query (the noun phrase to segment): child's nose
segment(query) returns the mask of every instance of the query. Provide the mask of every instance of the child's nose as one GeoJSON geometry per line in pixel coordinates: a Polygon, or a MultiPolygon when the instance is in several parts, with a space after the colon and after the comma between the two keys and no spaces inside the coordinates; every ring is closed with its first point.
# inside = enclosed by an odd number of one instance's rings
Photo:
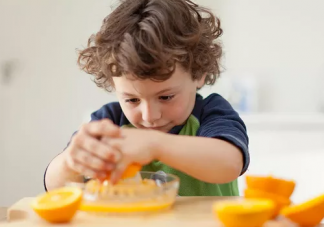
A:
{"type": "Polygon", "coordinates": [[[143,121],[144,121],[150,124],[154,124],[153,123],[161,118],[161,113],[158,107],[158,106],[149,105],[145,105],[142,110],[142,117],[143,121]]]}

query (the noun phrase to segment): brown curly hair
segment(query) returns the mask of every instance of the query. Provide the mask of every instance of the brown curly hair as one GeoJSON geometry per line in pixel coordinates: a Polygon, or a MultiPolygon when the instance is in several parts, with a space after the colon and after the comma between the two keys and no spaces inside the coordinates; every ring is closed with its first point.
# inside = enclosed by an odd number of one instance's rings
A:
{"type": "Polygon", "coordinates": [[[109,91],[113,86],[113,78],[129,73],[140,79],[150,79],[156,81],[163,81],[169,78],[172,74],[175,68],[175,64],[178,63],[192,75],[192,80],[201,79],[206,72],[205,84],[214,84],[220,73],[220,59],[222,55],[222,46],[214,41],[223,33],[220,25],[220,21],[211,11],[196,4],[188,0],[122,0],[120,5],[110,14],[104,19],[100,31],[89,38],[87,48],[79,52],[78,63],[81,69],[95,77],[94,81],[97,85],[109,91]]]}

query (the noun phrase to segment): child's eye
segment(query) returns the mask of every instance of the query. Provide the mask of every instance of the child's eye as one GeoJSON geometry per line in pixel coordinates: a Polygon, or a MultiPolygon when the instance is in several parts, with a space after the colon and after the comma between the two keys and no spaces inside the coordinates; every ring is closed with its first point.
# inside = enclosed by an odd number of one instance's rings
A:
{"type": "Polygon", "coordinates": [[[139,99],[137,98],[134,98],[130,99],[126,99],[125,102],[128,103],[133,103],[131,104],[139,102],[139,99]]]}
{"type": "Polygon", "coordinates": [[[168,101],[172,99],[173,97],[174,99],[174,95],[169,95],[171,96],[161,96],[158,98],[164,101],[168,101]]]}

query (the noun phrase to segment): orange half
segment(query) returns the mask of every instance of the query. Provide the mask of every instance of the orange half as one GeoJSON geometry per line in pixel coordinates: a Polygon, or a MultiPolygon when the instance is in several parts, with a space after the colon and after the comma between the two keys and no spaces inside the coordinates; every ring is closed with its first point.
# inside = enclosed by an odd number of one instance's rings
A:
{"type": "Polygon", "coordinates": [[[253,199],[251,198],[258,199],[268,199],[272,200],[275,204],[275,207],[274,216],[277,216],[282,208],[283,208],[290,205],[291,203],[291,201],[285,197],[271,193],[264,191],[251,189],[247,188],[249,189],[245,189],[244,193],[244,197],[246,198],[253,199]]]}
{"type": "Polygon", "coordinates": [[[319,224],[324,217],[324,195],[320,195],[320,196],[314,198],[310,200],[303,203],[284,208],[280,213],[283,216],[300,225],[301,226],[315,226],[319,224]]]}
{"type": "Polygon", "coordinates": [[[295,182],[291,180],[288,180],[277,178],[270,176],[255,176],[249,175],[251,176],[246,176],[246,183],[248,188],[255,189],[268,192],[282,196],[288,198],[291,196],[295,188],[295,182]]]}
{"type": "Polygon", "coordinates": [[[263,199],[245,199],[241,200],[237,200],[221,201],[213,203],[213,212],[218,220],[226,227],[259,227],[263,225],[266,221],[270,220],[273,214],[275,208],[275,204],[271,200],[263,199]]]}
{"type": "Polygon", "coordinates": [[[82,196],[82,190],[78,188],[72,187],[65,187],[56,189],[40,195],[35,198],[31,205],[32,209],[42,218],[47,221],[53,223],[62,223],[70,221],[73,217],[79,208],[81,204],[82,196]]]}
{"type": "MultiPolygon", "coordinates": [[[[140,164],[134,163],[132,164],[130,164],[123,173],[121,179],[125,179],[135,177],[137,173],[141,170],[142,166],[140,164]]],[[[107,175],[106,180],[110,180],[111,175],[110,171],[107,175]]]]}

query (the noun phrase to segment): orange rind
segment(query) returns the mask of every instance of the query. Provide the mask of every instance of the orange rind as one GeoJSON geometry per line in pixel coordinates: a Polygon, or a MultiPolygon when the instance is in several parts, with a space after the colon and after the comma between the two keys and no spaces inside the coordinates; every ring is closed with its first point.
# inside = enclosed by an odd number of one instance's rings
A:
{"type": "Polygon", "coordinates": [[[288,198],[291,196],[295,188],[295,182],[291,180],[287,180],[270,176],[256,176],[248,175],[250,176],[246,176],[246,184],[248,188],[255,189],[268,192],[282,196],[288,198]]]}
{"type": "Polygon", "coordinates": [[[31,205],[32,209],[43,219],[49,222],[54,223],[61,223],[68,222],[72,219],[79,208],[81,204],[82,198],[82,190],[78,188],[74,187],[65,187],[56,189],[40,195],[35,198],[31,205]]]}
{"type": "Polygon", "coordinates": [[[324,217],[324,195],[321,195],[314,198],[303,203],[290,206],[285,208],[281,210],[280,214],[293,222],[305,227],[318,225],[324,217]]]}
{"type": "Polygon", "coordinates": [[[220,222],[226,227],[259,227],[261,226],[272,217],[275,209],[275,205],[273,201],[266,199],[245,199],[241,200],[225,200],[214,203],[212,208],[215,215],[220,222]]]}

